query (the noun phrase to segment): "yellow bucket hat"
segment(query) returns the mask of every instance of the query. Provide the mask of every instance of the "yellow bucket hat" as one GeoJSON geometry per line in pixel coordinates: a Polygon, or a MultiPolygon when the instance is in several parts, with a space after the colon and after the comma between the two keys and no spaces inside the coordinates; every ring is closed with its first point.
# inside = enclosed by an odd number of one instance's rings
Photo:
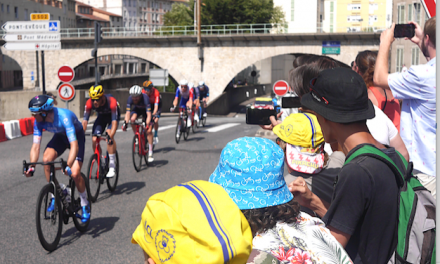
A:
{"type": "Polygon", "coordinates": [[[321,128],[319,124],[315,115],[307,113],[296,113],[288,116],[282,123],[278,125],[273,128],[273,132],[281,139],[287,143],[292,145],[299,146],[306,148],[314,149],[324,142],[324,139],[321,128]]]}
{"type": "Polygon", "coordinates": [[[147,202],[142,214],[142,219],[132,236],[131,242],[138,245],[157,263],[202,263],[206,264],[213,263],[246,263],[252,248],[252,232],[246,219],[238,207],[232,200],[224,189],[219,185],[205,181],[191,181],[171,188],[164,192],[153,195],[147,202]]]}

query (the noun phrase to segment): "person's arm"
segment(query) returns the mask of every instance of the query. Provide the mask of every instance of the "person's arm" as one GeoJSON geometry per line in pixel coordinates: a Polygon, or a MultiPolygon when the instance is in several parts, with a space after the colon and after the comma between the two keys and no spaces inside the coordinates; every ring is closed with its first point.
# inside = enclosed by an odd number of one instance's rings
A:
{"type": "Polygon", "coordinates": [[[392,44],[394,40],[394,33],[395,23],[393,23],[390,29],[385,30],[381,33],[380,40],[379,51],[376,60],[373,79],[374,85],[386,89],[390,89],[388,82],[388,65],[389,51],[392,44]]]}
{"type": "Polygon", "coordinates": [[[130,119],[131,108],[132,102],[133,104],[132,98],[130,95],[128,99],[127,98],[126,110],[125,117],[124,119],[125,123],[129,123],[130,119]]]}
{"type": "Polygon", "coordinates": [[[83,129],[85,131],[87,130],[87,126],[91,111],[92,107],[92,104],[91,99],[88,99],[85,105],[85,108],[84,115],[82,123],[83,129]]]}
{"type": "Polygon", "coordinates": [[[178,100],[179,94],[180,94],[180,90],[181,89],[177,88],[175,97],[173,103],[173,109],[176,108],[178,100]]]}
{"type": "Polygon", "coordinates": [[[398,134],[395,135],[390,141],[390,147],[392,147],[396,149],[408,162],[409,160],[409,154],[407,149],[400,135],[398,134]]]}
{"type": "Polygon", "coordinates": [[[351,236],[352,235],[350,235],[330,226],[327,226],[331,233],[342,246],[343,247],[345,248],[351,236]]]}
{"type": "Polygon", "coordinates": [[[299,203],[300,205],[308,208],[315,212],[318,216],[322,218],[326,214],[328,209],[330,205],[325,201],[322,200],[309,189],[305,181],[302,177],[298,177],[292,182],[288,186],[289,190],[291,191],[295,198],[299,203]]]}
{"type": "Polygon", "coordinates": [[[115,98],[111,97],[110,98],[110,104],[112,119],[112,128],[110,131],[110,137],[113,138],[118,128],[117,125],[119,120],[118,119],[118,104],[115,98]]]}
{"type": "Polygon", "coordinates": [[[149,97],[145,94],[144,99],[144,104],[147,106],[145,107],[146,113],[146,117],[147,115],[146,122],[146,126],[150,126],[149,125],[151,121],[151,106],[149,97]]]}

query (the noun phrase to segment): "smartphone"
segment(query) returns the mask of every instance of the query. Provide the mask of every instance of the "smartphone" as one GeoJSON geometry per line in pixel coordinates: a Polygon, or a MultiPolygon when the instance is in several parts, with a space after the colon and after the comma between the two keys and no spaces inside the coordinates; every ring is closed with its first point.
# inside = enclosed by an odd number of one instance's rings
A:
{"type": "Polygon", "coordinates": [[[396,24],[395,26],[394,33],[394,37],[397,38],[405,38],[405,37],[410,39],[414,37],[415,33],[415,25],[413,24],[396,24]]]}
{"type": "Polygon", "coordinates": [[[276,110],[272,109],[264,109],[252,108],[248,107],[246,110],[246,124],[255,125],[271,125],[270,116],[275,116],[276,119],[277,114],[276,110]]]}
{"type": "Polygon", "coordinates": [[[297,108],[301,107],[300,97],[282,97],[281,106],[283,108],[297,108]]]}

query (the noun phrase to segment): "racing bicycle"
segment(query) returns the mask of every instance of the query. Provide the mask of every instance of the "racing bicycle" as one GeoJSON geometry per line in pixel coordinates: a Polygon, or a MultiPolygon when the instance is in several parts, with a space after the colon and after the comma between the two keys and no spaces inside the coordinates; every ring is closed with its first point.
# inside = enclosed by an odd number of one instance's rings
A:
{"type": "Polygon", "coordinates": [[[183,133],[183,135],[185,140],[187,140],[189,133],[190,129],[187,125],[187,121],[191,110],[187,110],[187,108],[181,107],[179,109],[179,115],[178,122],[176,127],[176,131],[175,138],[177,144],[178,144],[183,133]]]}
{"type": "Polygon", "coordinates": [[[149,147],[148,142],[146,136],[146,125],[144,122],[140,122],[136,121],[137,122],[131,124],[135,125],[136,132],[133,138],[132,147],[132,154],[133,164],[136,171],[139,172],[141,169],[142,161],[142,157],[148,167],[148,156],[149,147]]]}
{"type": "MultiPolygon", "coordinates": [[[[90,222],[91,216],[88,221],[84,223],[81,221],[82,217],[82,209],[79,194],[76,189],[75,183],[69,174],[69,182],[66,189],[70,188],[71,192],[70,196],[68,191],[64,193],[55,175],[55,170],[61,170],[65,171],[67,164],[62,158],[58,161],[48,162],[41,162],[27,163],[24,159],[23,164],[23,172],[26,172],[29,168],[29,166],[42,165],[50,165],[50,178],[49,183],[42,188],[37,199],[36,218],[36,224],[38,237],[40,242],[44,249],[50,252],[55,250],[60,241],[63,223],[67,225],[70,217],[72,217],[75,227],[82,233],[86,231],[90,222]],[[53,211],[49,212],[47,210],[51,203],[52,196],[55,200],[55,206],[53,211]],[[61,167],[56,168],[54,164],[60,164],[61,167]]],[[[92,215],[89,184],[87,179],[81,172],[81,176],[84,180],[87,194],[87,199],[89,203],[90,215],[92,215]]]]}
{"type": "Polygon", "coordinates": [[[105,141],[110,142],[111,140],[110,136],[106,133],[99,135],[101,134],[92,135],[97,137],[95,150],[89,161],[87,172],[87,177],[89,181],[90,191],[91,195],[90,197],[92,202],[96,202],[99,195],[100,185],[103,184],[105,179],[106,179],[107,186],[110,192],[115,192],[117,184],[119,175],[119,162],[118,153],[116,150],[115,157],[115,168],[116,172],[114,177],[109,178],[105,177],[109,170],[109,159],[108,152],[106,152],[106,156],[102,156],[102,151],[100,145],[100,141],[105,141]]]}

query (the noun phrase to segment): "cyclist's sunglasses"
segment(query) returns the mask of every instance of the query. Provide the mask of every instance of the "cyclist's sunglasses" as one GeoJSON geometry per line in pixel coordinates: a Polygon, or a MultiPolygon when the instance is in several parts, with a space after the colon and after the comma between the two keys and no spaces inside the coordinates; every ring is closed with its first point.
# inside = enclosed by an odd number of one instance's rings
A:
{"type": "Polygon", "coordinates": [[[43,112],[31,112],[31,115],[34,116],[41,114],[43,112]]]}
{"type": "Polygon", "coordinates": [[[322,101],[320,100],[321,98],[324,102],[324,103],[328,105],[329,103],[327,99],[319,94],[319,93],[314,90],[313,88],[316,82],[317,78],[313,78],[310,82],[310,88],[309,86],[311,93],[312,91],[312,96],[314,96],[318,101],[322,101]]]}
{"type": "Polygon", "coordinates": [[[97,98],[99,99],[90,99],[95,102],[96,101],[98,101],[102,98],[97,98]]]}

